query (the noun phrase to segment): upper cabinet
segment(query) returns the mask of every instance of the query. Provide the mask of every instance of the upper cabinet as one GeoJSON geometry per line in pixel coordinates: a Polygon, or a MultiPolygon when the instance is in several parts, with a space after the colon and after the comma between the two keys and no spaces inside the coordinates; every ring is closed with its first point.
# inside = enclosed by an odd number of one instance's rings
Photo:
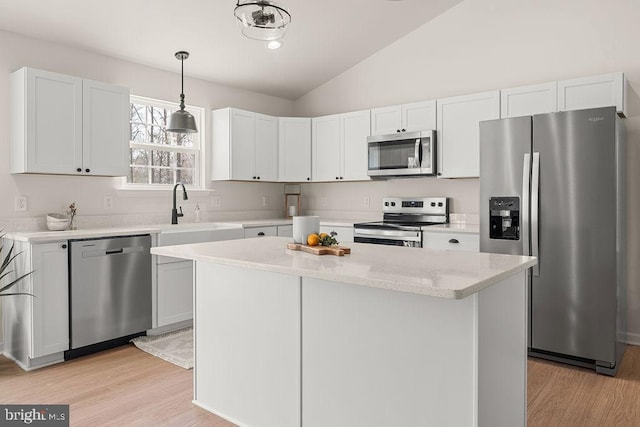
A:
{"type": "Polygon", "coordinates": [[[278,118],[233,108],[226,108],[212,111],[212,180],[278,181],[278,118]]]}
{"type": "Polygon", "coordinates": [[[367,174],[367,138],[370,134],[370,110],[320,117],[312,119],[312,145],[313,151],[312,158],[313,182],[327,181],[348,181],[369,180],[370,178],[367,174]]]}
{"type": "Polygon", "coordinates": [[[558,81],[558,107],[559,111],[577,110],[582,109],[610,106],[615,106],[620,117],[628,117],[627,109],[626,88],[626,80],[622,72],[616,73],[606,74],[562,81],[558,81]]]}
{"type": "Polygon", "coordinates": [[[479,122],[485,120],[496,119],[500,117],[500,91],[495,91],[441,99],[437,99],[437,124],[438,176],[444,178],[463,178],[479,176],[479,122]]]}
{"type": "Polygon", "coordinates": [[[371,109],[371,135],[382,135],[400,132],[405,132],[436,129],[436,102],[432,100],[428,101],[371,109]]]}
{"type": "Polygon", "coordinates": [[[557,82],[540,84],[506,89],[501,90],[501,118],[505,118],[556,112],[558,111],[557,98],[557,82]]]}
{"type": "Polygon", "coordinates": [[[129,92],[127,88],[25,67],[11,74],[10,85],[10,123],[11,173],[32,173],[119,176],[127,175],[129,167],[129,92]]]}
{"type": "Polygon", "coordinates": [[[283,182],[307,182],[311,180],[311,118],[280,117],[278,121],[279,125],[279,180],[283,182]]]}

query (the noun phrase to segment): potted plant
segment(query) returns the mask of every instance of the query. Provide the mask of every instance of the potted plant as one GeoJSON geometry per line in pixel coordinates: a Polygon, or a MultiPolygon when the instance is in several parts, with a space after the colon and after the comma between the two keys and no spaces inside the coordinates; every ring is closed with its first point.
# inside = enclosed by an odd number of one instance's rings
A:
{"type": "MultiPolygon", "coordinates": [[[[10,274],[14,272],[11,268],[12,263],[16,257],[23,253],[21,252],[14,254],[14,245],[12,244],[0,265],[0,282],[10,274]]],[[[27,276],[31,274],[31,271],[18,277],[7,284],[4,284],[0,289],[0,297],[14,295],[28,295],[33,296],[33,294],[25,292],[8,292],[10,289],[27,276]]],[[[0,253],[2,253],[4,248],[4,239],[2,244],[0,244],[0,253]]],[[[4,235],[0,235],[1,240],[4,235]]]]}

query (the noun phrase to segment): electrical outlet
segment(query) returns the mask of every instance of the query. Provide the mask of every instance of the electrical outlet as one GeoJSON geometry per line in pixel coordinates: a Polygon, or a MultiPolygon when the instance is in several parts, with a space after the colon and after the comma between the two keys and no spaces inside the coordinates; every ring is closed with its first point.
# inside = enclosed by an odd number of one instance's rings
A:
{"type": "Polygon", "coordinates": [[[103,207],[106,211],[107,210],[113,209],[113,197],[111,196],[104,196],[103,201],[103,207]]]}
{"type": "Polygon", "coordinates": [[[320,202],[321,206],[326,207],[327,205],[327,197],[325,196],[321,196],[320,202]]]}
{"type": "Polygon", "coordinates": [[[14,200],[14,205],[15,211],[28,211],[27,196],[16,196],[14,200]]]}
{"type": "Polygon", "coordinates": [[[368,196],[364,196],[363,199],[363,207],[367,207],[367,209],[370,205],[370,197],[368,196]]]}
{"type": "Polygon", "coordinates": [[[267,196],[262,196],[262,207],[265,208],[269,206],[269,197],[267,196]]]}
{"type": "Polygon", "coordinates": [[[221,197],[219,196],[213,196],[212,199],[212,203],[214,208],[220,208],[221,206],[221,197]]]}

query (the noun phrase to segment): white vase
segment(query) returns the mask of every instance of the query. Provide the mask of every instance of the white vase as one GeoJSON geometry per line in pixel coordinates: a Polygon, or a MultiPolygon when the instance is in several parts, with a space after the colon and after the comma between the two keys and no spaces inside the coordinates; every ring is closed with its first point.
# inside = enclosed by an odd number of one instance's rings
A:
{"type": "Polygon", "coordinates": [[[306,244],[308,235],[312,233],[319,233],[319,216],[293,216],[293,234],[294,242],[297,243],[306,244]]]}

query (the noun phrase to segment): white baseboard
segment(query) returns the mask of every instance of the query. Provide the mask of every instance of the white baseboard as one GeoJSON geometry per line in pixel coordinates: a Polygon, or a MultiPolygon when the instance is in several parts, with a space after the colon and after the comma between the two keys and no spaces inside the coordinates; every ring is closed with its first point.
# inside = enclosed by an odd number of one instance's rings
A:
{"type": "Polygon", "coordinates": [[[640,334],[638,333],[634,333],[627,332],[627,333],[622,335],[625,336],[626,334],[626,338],[625,342],[631,345],[640,346],[640,334]]]}

